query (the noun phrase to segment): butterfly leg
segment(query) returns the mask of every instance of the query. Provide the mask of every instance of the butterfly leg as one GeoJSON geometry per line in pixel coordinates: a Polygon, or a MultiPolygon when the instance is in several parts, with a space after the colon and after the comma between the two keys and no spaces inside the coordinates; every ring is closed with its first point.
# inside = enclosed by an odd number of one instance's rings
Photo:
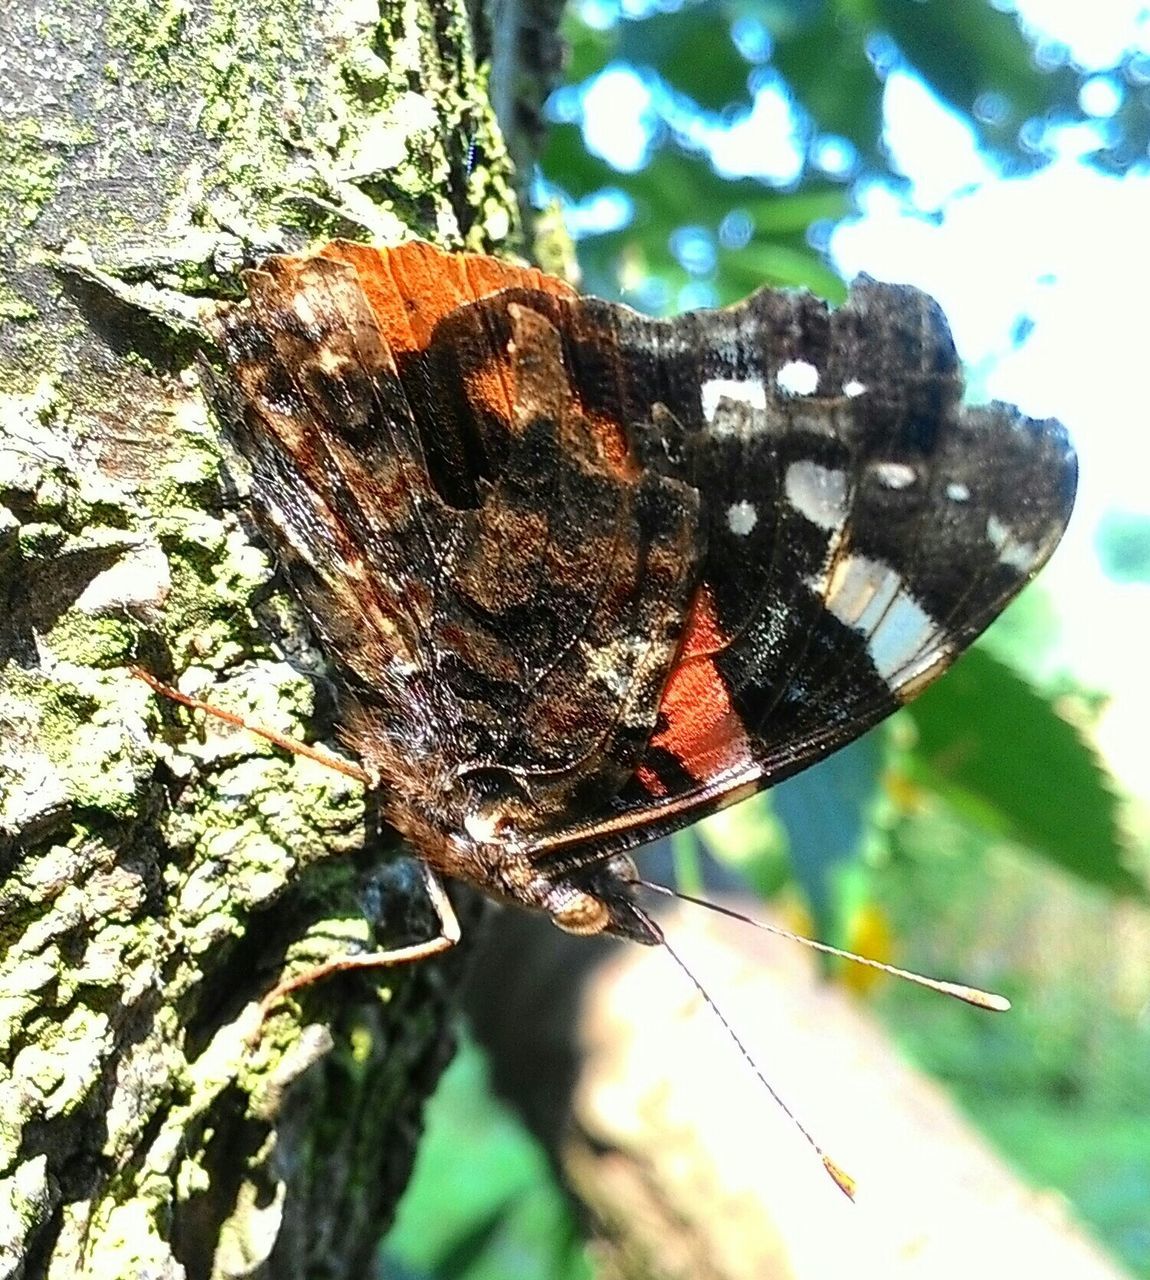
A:
{"type": "Polygon", "coordinates": [[[272,1006],[292,992],[336,974],[359,970],[387,967],[423,960],[448,950],[461,940],[461,928],[441,880],[426,863],[419,862],[427,894],[437,916],[439,931],[436,936],[425,941],[380,952],[368,952],[343,956],[316,966],[280,983],[260,1001],[261,1025],[272,1006]]]}

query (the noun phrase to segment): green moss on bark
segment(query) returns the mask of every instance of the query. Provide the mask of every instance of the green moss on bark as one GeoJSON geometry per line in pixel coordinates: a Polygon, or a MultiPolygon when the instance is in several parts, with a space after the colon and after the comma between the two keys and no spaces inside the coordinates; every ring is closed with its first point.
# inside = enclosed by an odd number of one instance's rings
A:
{"type": "Polygon", "coordinates": [[[211,0],[206,4],[66,1],[49,11],[18,10],[27,48],[42,40],[41,84],[72,112],[48,133],[31,112],[14,112],[17,167],[0,175],[0,209],[21,245],[0,283],[0,315],[19,320],[0,339],[0,584],[8,608],[1,630],[0,697],[0,1259],[0,1275],[35,1246],[68,1274],[223,1273],[267,1259],[275,1275],[302,1275],[316,1241],[297,1234],[307,1221],[328,1244],[330,1274],[358,1272],[404,1177],[420,1105],[448,1050],[442,1022],[451,964],[311,987],[273,1009],[259,1033],[258,1000],[283,976],[352,950],[425,936],[418,894],[377,882],[387,863],[355,783],[240,731],[163,701],[124,669],[133,660],[283,733],[330,732],[302,670],[318,668],[301,618],[241,520],[242,505],[218,485],[219,448],[187,366],[203,338],[198,311],[205,299],[237,297],[239,268],[265,253],[339,234],[393,240],[415,233],[476,249],[521,246],[513,187],[463,4],[402,0],[380,4],[211,0]],[[365,903],[400,912],[376,938],[365,903]]]}

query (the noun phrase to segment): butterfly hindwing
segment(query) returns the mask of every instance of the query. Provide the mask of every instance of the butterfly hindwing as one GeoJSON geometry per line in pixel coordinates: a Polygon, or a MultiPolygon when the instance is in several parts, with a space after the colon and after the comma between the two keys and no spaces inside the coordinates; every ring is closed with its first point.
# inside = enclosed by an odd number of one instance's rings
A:
{"type": "Polygon", "coordinates": [[[603,808],[626,782],[649,738],[698,573],[698,498],[693,486],[633,462],[622,429],[589,420],[566,374],[560,332],[534,306],[515,306],[516,295],[551,304],[555,297],[539,288],[500,293],[498,332],[476,302],[459,304],[460,290],[547,279],[485,260],[438,256],[467,269],[440,298],[427,271],[429,246],[388,253],[339,244],[312,258],[272,258],[248,278],[250,306],[225,313],[220,335],[245,403],[232,432],[253,469],[253,505],[327,650],[353,688],[343,736],[371,768],[407,777],[431,770],[515,794],[526,788],[524,824],[549,827],[573,810],[603,808]]]}

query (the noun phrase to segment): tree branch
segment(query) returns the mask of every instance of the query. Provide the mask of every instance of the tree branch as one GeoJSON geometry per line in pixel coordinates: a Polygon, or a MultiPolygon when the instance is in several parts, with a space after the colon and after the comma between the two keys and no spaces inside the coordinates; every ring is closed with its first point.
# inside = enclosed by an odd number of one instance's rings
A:
{"type": "Polygon", "coordinates": [[[934,1083],[906,1063],[873,1018],[840,988],[819,980],[815,959],[800,947],[683,907],[660,918],[674,947],[697,973],[771,1081],[830,1155],[858,1181],[857,1201],[849,1202],[824,1171],[817,1156],[761,1087],[716,1018],[662,950],[563,937],[546,922],[508,913],[487,935],[468,984],[466,1007],[492,1060],[495,1085],[521,1110],[584,1207],[593,1230],[599,1274],[612,1280],[819,1280],[857,1273],[891,1280],[1028,1273],[1078,1280],[1121,1280],[1121,1274],[1052,1197],[1029,1188],[995,1155],[934,1083]],[[523,1024],[529,1017],[533,1033],[530,1054],[523,1050],[523,1024]]]}

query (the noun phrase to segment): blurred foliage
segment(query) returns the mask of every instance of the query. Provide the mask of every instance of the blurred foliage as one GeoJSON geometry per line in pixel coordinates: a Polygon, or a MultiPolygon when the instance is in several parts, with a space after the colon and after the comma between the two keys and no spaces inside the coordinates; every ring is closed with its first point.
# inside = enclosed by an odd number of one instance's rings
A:
{"type": "Polygon", "coordinates": [[[1150,583],[1150,519],[1139,513],[1110,512],[1101,520],[1097,535],[1098,550],[1105,572],[1116,581],[1128,583],[1150,583]]]}
{"type": "Polygon", "coordinates": [[[383,1273],[393,1280],[560,1280],[589,1280],[593,1273],[566,1202],[542,1150],[513,1115],[490,1093],[483,1056],[465,1041],[427,1110],[425,1138],[421,1144],[414,1177],[384,1250],[383,1273]]]}
{"type": "Polygon", "coordinates": [[[888,735],[881,731],[869,734],[822,762],[818,768],[801,773],[773,789],[770,796],[773,812],[786,833],[793,874],[811,911],[813,934],[840,945],[844,940],[843,932],[850,907],[846,872],[858,859],[874,819],[875,806],[881,799],[879,783],[886,763],[888,735]]]}
{"type": "MultiPolygon", "coordinates": [[[[868,841],[916,809],[941,801],[986,835],[1008,839],[1086,882],[1132,897],[1146,897],[1145,881],[1128,865],[1130,853],[1119,823],[1119,801],[1110,778],[1082,730],[1060,712],[1063,702],[1091,715],[1090,700],[1070,692],[1042,691],[999,655],[1026,654],[1027,665],[1040,666],[1041,642],[1024,647],[1046,609],[1027,600],[1012,609],[992,644],[981,644],[962,657],[954,668],[900,714],[892,729],[886,725],[769,792],[771,809],[789,854],[789,872],[805,894],[817,934],[841,943],[850,913],[858,909],[858,889],[848,872],[866,854],[868,841]]],[[[778,842],[754,809],[745,804],[702,827],[707,846],[728,865],[738,867],[750,883],[773,892],[781,886],[778,842]]]]}
{"type": "Polygon", "coordinates": [[[1136,1276],[1150,1276],[1150,1117],[1145,1086],[1150,1076],[1150,1031],[1145,1018],[1149,943],[1123,956],[1113,943],[1132,918],[1103,893],[1086,893],[1039,861],[1027,859],[928,809],[900,824],[890,857],[870,878],[875,901],[900,940],[900,962],[928,972],[963,972],[992,989],[1005,990],[1015,1003],[1009,1017],[985,1017],[954,1002],[923,1000],[903,984],[885,983],[877,1007],[909,1057],[940,1080],[1022,1174],[1035,1184],[1062,1193],[1136,1276]]]}
{"type": "MultiPolygon", "coordinates": [[[[623,0],[585,0],[568,8],[565,33],[571,49],[566,84],[552,105],[553,127],[541,162],[544,177],[572,203],[586,203],[604,191],[622,195],[623,225],[584,237],[580,254],[587,290],[656,311],[674,310],[689,286],[705,302],[728,303],[762,283],[803,284],[832,299],[842,292],[819,253],[826,226],[849,211],[852,191],[860,181],[899,182],[883,143],[883,83],[895,68],[915,75],[971,129],[981,148],[1006,173],[1032,170],[1048,160],[1047,127],[1088,119],[1078,99],[1088,76],[1070,63],[1066,51],[1048,40],[1033,46],[1014,15],[981,0],[704,0],[698,3],[627,3],[623,0]],[[737,124],[750,114],[757,90],[776,87],[790,102],[798,161],[794,176],[775,183],[717,172],[706,152],[708,130],[737,124]],[[621,174],[585,146],[583,98],[603,72],[625,66],[641,77],[650,95],[646,161],[633,173],[621,174]],[[705,261],[675,251],[676,234],[686,228],[710,241],[714,254],[705,261]],[[825,164],[826,143],[832,143],[836,164],[825,164]]],[[[1121,172],[1144,159],[1150,140],[1150,57],[1133,52],[1108,74],[1121,105],[1103,129],[1094,160],[1101,167],[1121,172]]],[[[745,175],[755,175],[759,160],[751,153],[739,158],[745,175]]]]}
{"type": "Polygon", "coordinates": [[[655,313],[679,310],[673,303],[684,287],[704,276],[715,305],[733,303],[764,283],[806,287],[833,301],[846,297],[845,285],[808,241],[811,226],[837,221],[851,210],[850,192],[845,186],[815,181],[794,192],[773,192],[755,180],[719,178],[706,157],[670,148],[660,151],[644,169],[625,178],[584,148],[581,133],[575,126],[558,124],[551,128],[543,170],[574,199],[586,199],[608,187],[623,187],[633,215],[625,228],[584,238],[578,248],[585,292],[620,298],[655,313]],[[717,266],[700,273],[674,256],[675,232],[685,228],[721,243],[736,222],[743,245],[719,249],[717,266]]]}

